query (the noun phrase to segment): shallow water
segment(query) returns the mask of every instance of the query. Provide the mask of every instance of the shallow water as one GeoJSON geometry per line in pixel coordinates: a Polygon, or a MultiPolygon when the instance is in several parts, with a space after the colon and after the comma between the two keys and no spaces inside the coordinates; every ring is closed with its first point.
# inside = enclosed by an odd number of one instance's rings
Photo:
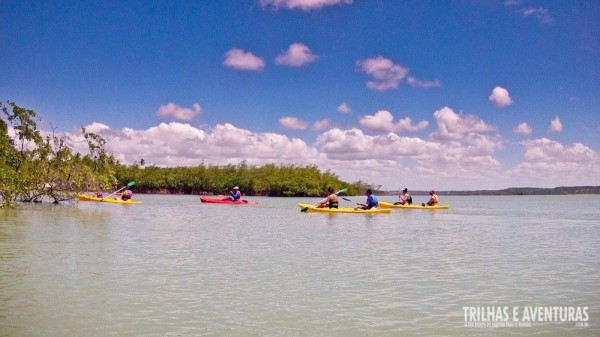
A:
{"type": "MultiPolygon", "coordinates": [[[[225,205],[201,204],[197,196],[136,195],[143,205],[121,205],[84,202],[61,205],[24,205],[15,210],[0,210],[0,336],[428,336],[466,336],[527,335],[600,336],[600,196],[520,196],[442,197],[442,203],[452,205],[448,211],[400,210],[378,215],[301,213],[296,204],[317,199],[273,198],[247,198],[260,202],[256,205],[225,205]],[[587,307],[589,318],[586,322],[531,322],[531,326],[468,326],[463,307],[506,307],[520,311],[537,306],[587,307]]],[[[385,201],[396,201],[391,197],[379,197],[385,201]]],[[[362,202],[363,197],[351,198],[362,202]]]]}

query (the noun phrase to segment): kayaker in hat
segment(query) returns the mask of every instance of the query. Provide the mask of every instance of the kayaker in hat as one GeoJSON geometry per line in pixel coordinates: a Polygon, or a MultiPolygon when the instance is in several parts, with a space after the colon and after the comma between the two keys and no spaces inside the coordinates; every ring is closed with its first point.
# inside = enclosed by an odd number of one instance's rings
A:
{"type": "Polygon", "coordinates": [[[379,207],[379,203],[377,199],[373,194],[372,189],[367,189],[367,197],[366,204],[358,204],[360,205],[354,208],[357,209],[370,209],[374,207],[379,207]]]}
{"type": "Polygon", "coordinates": [[[403,193],[403,195],[399,196],[400,200],[400,201],[393,204],[397,205],[411,205],[412,203],[412,198],[408,192],[408,188],[404,188],[403,193]]]}
{"type": "Polygon", "coordinates": [[[231,192],[230,190],[230,199],[233,201],[237,201],[241,199],[241,193],[238,186],[235,186],[231,192]]]}
{"type": "MultiPolygon", "coordinates": [[[[429,201],[428,201],[426,205],[429,206],[437,206],[439,203],[439,197],[436,195],[434,190],[431,190],[429,193],[431,197],[429,201]]],[[[423,205],[425,205],[424,203],[423,205]]]]}
{"type": "Polygon", "coordinates": [[[125,201],[132,199],[133,194],[131,190],[130,189],[126,189],[122,194],[121,198],[124,202],[125,201]]]}
{"type": "Polygon", "coordinates": [[[328,189],[328,197],[323,202],[319,203],[318,208],[323,208],[327,207],[331,209],[332,208],[338,208],[339,206],[338,195],[334,193],[334,189],[330,186],[328,189]]]}

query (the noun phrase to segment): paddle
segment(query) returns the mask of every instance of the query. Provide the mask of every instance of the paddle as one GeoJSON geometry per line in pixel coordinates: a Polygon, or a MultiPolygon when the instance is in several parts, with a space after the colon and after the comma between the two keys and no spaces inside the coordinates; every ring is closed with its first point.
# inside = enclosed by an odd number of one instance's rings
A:
{"type": "Polygon", "coordinates": [[[354,203],[358,205],[362,205],[360,206],[364,205],[364,204],[352,201],[352,200],[342,197],[341,198],[343,199],[350,202],[354,203]]]}
{"type": "MultiPolygon", "coordinates": [[[[327,201],[328,197],[327,197],[314,204],[314,206],[316,206],[323,202],[327,201]]],[[[339,193],[343,193],[347,191],[349,189],[345,188],[341,190],[340,190],[335,193],[337,196],[339,193]]],[[[307,212],[310,207],[305,207],[301,209],[301,212],[307,212]]]]}
{"type": "MultiPolygon", "coordinates": [[[[347,201],[352,202],[361,207],[361,208],[368,207],[365,204],[352,201],[352,200],[342,197],[341,198],[347,201]]],[[[357,209],[357,207],[354,208],[357,209]]]]}
{"type": "Polygon", "coordinates": [[[125,186],[111,193],[107,196],[102,198],[103,199],[110,197],[110,196],[119,192],[127,188],[135,185],[135,181],[131,181],[125,186]]]}

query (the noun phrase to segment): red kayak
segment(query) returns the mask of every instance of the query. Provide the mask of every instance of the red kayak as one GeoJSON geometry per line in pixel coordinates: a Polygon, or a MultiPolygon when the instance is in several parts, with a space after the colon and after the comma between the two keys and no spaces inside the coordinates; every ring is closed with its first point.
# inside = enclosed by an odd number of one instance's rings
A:
{"type": "Polygon", "coordinates": [[[223,199],[219,198],[201,197],[200,198],[201,202],[204,203],[228,204],[256,204],[259,202],[244,200],[231,201],[233,200],[227,198],[223,199]]]}

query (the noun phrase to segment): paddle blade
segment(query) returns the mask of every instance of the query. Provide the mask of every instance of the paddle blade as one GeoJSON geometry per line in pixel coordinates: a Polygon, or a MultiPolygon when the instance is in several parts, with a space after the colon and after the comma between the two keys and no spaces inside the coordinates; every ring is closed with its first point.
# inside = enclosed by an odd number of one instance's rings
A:
{"type": "Polygon", "coordinates": [[[301,212],[307,212],[309,208],[310,207],[305,207],[301,209],[301,212]]]}
{"type": "Polygon", "coordinates": [[[337,192],[336,193],[336,194],[343,193],[347,192],[348,188],[345,188],[341,190],[337,192]]]}
{"type": "Polygon", "coordinates": [[[128,183],[127,186],[128,187],[134,186],[136,184],[135,181],[132,181],[128,183]]]}

